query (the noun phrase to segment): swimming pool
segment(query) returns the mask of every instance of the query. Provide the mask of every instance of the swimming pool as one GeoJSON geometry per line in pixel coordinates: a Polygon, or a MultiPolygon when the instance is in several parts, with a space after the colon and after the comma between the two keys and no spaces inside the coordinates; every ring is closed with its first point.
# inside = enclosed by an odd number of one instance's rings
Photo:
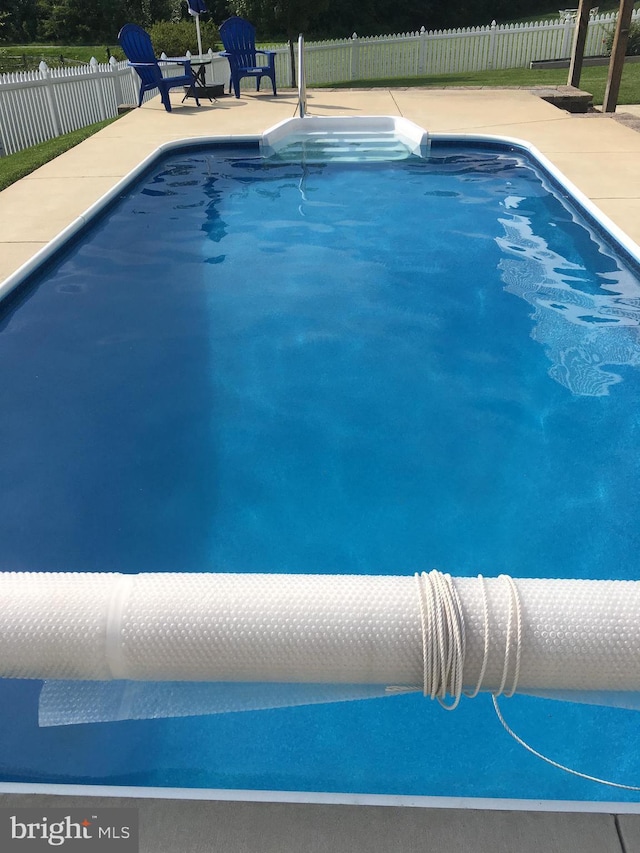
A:
{"type": "MultiPolygon", "coordinates": [[[[294,164],[261,160],[257,146],[178,152],[149,171],[90,231],[11,297],[4,307],[0,350],[4,422],[2,564],[17,570],[230,571],[409,573],[433,566],[463,574],[633,578],[636,454],[638,271],[631,257],[617,255],[599,227],[547,191],[554,184],[515,146],[434,143],[430,158],[374,165],[294,164]]],[[[0,737],[0,767],[6,780],[554,799],[610,799],[611,792],[544,767],[504,736],[487,701],[474,700],[450,716],[416,696],[197,719],[137,721],[49,730],[35,727],[37,684],[4,681],[2,706],[11,709],[0,737]]],[[[636,770],[634,712],[575,706],[518,697],[506,709],[513,726],[545,752],[590,773],[628,782],[636,770]],[[566,732],[582,732],[568,749],[566,732]]]]}

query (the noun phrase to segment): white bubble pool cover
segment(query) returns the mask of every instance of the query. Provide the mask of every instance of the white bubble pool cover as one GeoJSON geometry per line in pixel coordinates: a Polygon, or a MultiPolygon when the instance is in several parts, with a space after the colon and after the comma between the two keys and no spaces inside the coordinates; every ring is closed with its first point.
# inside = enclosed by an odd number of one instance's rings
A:
{"type": "Polygon", "coordinates": [[[623,698],[640,691],[640,581],[617,581],[490,578],[454,578],[435,572],[413,577],[396,576],[157,573],[135,575],[80,573],[0,573],[0,677],[47,679],[41,698],[41,725],[83,721],[194,714],[367,697],[415,689],[454,705],[461,694],[520,692],[596,701],[634,706],[623,698]]]}

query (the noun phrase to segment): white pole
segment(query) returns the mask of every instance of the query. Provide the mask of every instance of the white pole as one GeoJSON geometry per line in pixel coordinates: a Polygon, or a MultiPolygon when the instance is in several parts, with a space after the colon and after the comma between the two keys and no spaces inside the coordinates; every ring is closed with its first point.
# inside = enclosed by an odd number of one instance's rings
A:
{"type": "Polygon", "coordinates": [[[198,43],[198,54],[201,58],[203,55],[201,36],[200,25],[199,14],[195,16],[196,20],[197,39],[198,43]]]}

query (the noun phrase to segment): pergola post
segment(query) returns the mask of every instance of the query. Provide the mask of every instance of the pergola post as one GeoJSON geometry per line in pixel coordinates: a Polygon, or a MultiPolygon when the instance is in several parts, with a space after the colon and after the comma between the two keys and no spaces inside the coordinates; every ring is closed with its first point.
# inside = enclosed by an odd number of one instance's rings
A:
{"type": "Polygon", "coordinates": [[[580,0],[577,16],[577,21],[568,78],[568,85],[579,88],[585,47],[588,30],[588,26],[591,4],[591,0],[580,0]]]}
{"type": "Polygon", "coordinates": [[[626,50],[628,41],[631,18],[635,0],[620,0],[620,6],[612,50],[608,76],[603,105],[603,112],[615,112],[624,65],[626,50]]]}

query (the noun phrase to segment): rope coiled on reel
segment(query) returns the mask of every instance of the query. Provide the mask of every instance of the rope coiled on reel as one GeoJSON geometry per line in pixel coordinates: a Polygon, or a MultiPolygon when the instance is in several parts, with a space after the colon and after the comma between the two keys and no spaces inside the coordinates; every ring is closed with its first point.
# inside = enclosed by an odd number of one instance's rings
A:
{"type": "MultiPolygon", "coordinates": [[[[464,691],[464,671],[466,648],[464,613],[452,576],[433,570],[428,573],[415,574],[419,594],[423,658],[423,680],[422,691],[425,697],[436,699],[445,710],[455,710],[463,695],[473,699],[481,691],[488,663],[490,644],[490,621],[488,600],[484,578],[478,574],[478,580],[481,585],[484,617],[484,646],[482,666],[475,687],[470,691],[464,691]],[[447,696],[451,697],[449,704],[445,701],[447,696]]],[[[512,697],[517,690],[522,654],[522,608],[516,581],[509,575],[500,575],[498,579],[509,586],[509,606],[501,681],[498,689],[492,692],[493,705],[497,718],[510,736],[521,746],[536,757],[554,767],[575,776],[604,785],[631,791],[640,791],[640,787],[607,780],[575,770],[551,759],[529,745],[511,729],[505,720],[498,703],[498,696],[512,697]]]]}
{"type": "MultiPolygon", "coordinates": [[[[466,635],[463,609],[452,576],[433,570],[428,573],[415,574],[417,584],[420,607],[423,660],[423,695],[432,699],[437,699],[444,709],[453,710],[457,707],[463,694],[473,699],[482,689],[489,657],[490,641],[490,623],[488,599],[483,575],[477,576],[482,591],[484,622],[484,645],[482,666],[474,688],[470,691],[464,691],[464,674],[466,647],[466,635]],[[451,703],[446,702],[446,696],[451,696],[451,703]]],[[[504,582],[509,587],[509,608],[501,683],[494,695],[513,696],[517,689],[519,679],[522,643],[522,609],[516,582],[509,575],[500,575],[498,579],[504,582]]]]}

